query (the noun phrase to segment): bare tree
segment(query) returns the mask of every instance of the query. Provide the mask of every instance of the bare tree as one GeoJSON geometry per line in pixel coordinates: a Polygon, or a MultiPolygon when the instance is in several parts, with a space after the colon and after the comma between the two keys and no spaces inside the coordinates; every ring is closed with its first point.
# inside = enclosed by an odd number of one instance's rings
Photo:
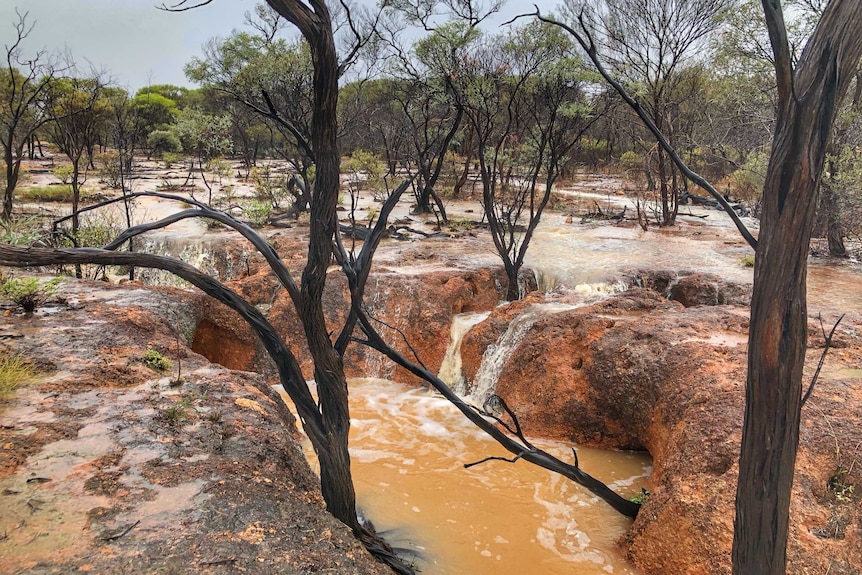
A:
{"type": "MultiPolygon", "coordinates": [[[[706,37],[720,26],[722,17],[732,3],[731,0],[605,0],[602,24],[605,48],[611,69],[629,90],[640,94],[639,101],[659,130],[663,132],[671,144],[675,143],[674,133],[673,98],[684,76],[680,73],[696,53],[702,52],[706,37]]],[[[679,186],[671,182],[675,169],[660,145],[656,150],[655,171],[658,179],[661,207],[661,225],[673,225],[678,209],[679,186]]]]}
{"type": "MultiPolygon", "coordinates": [[[[785,572],[790,500],[801,418],[802,374],[807,344],[807,259],[819,188],[831,130],[837,109],[850,86],[862,54],[862,4],[854,0],[832,0],[825,9],[795,66],[779,0],[762,0],[763,12],[772,49],[778,96],[777,122],[763,196],[763,212],[759,237],[756,241],[736,217],[734,221],[756,253],[750,324],[746,400],[736,504],[733,551],[733,573],[777,575],[785,572]]],[[[687,167],[641,107],[606,70],[583,13],[578,17],[578,29],[542,16],[537,9],[536,16],[545,21],[556,23],[573,35],[608,82],[640,116],[681,171],[719,200],[720,196],[710,184],[687,167]]],[[[731,208],[724,203],[725,210],[734,218],[731,208]]]]}
{"type": "MultiPolygon", "coordinates": [[[[100,74],[93,73],[89,78],[65,78],[55,81],[50,89],[47,110],[50,120],[48,127],[53,142],[70,161],[72,165],[71,185],[72,189],[72,213],[70,237],[76,245],[79,226],[78,212],[82,185],[85,181],[89,158],[85,159],[84,165],[80,164],[85,154],[92,149],[102,123],[109,114],[109,104],[103,97],[104,84],[100,74]]],[[[75,273],[80,277],[80,267],[75,273]]]]}
{"type": "Polygon", "coordinates": [[[483,207],[497,252],[503,262],[508,281],[506,299],[512,301],[520,298],[519,276],[530,242],[551,196],[552,189],[568,153],[595,119],[595,113],[584,91],[579,60],[571,53],[569,40],[551,27],[537,24],[480,42],[449,76],[448,82],[475,136],[482,188],[483,207]]]}
{"type": "Polygon", "coordinates": [[[46,59],[46,54],[40,51],[30,58],[25,58],[22,53],[22,44],[34,27],[27,24],[27,13],[22,14],[18,13],[18,20],[14,23],[15,31],[15,38],[11,45],[5,45],[5,64],[0,81],[0,144],[3,148],[6,167],[5,176],[6,181],[3,199],[2,220],[9,220],[12,214],[14,194],[20,175],[20,170],[24,148],[36,133],[50,118],[45,109],[44,101],[46,94],[54,79],[55,69],[46,59]]]}

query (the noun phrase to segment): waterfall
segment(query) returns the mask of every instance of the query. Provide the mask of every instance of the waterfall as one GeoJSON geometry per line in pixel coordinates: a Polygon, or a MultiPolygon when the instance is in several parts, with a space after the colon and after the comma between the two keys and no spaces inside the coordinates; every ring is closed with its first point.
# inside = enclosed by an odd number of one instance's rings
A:
{"type": "Polygon", "coordinates": [[[439,370],[438,377],[457,393],[462,396],[466,391],[466,382],[462,371],[461,346],[464,335],[474,326],[483,321],[489,316],[490,312],[482,313],[465,313],[454,316],[450,330],[450,341],[439,370]]]}
{"type": "Polygon", "coordinates": [[[489,395],[494,393],[498,379],[507,360],[512,352],[527,334],[534,323],[544,316],[576,308],[577,305],[557,303],[533,304],[510,322],[508,328],[496,341],[485,350],[480,367],[472,384],[467,386],[465,393],[469,393],[471,400],[477,405],[482,405],[489,395]]]}

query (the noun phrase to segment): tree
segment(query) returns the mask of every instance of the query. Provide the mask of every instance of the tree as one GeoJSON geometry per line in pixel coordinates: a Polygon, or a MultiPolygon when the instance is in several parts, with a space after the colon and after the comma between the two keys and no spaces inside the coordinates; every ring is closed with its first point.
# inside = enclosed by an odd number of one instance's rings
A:
{"type": "Polygon", "coordinates": [[[519,276],[530,241],[551,196],[552,187],[562,168],[567,153],[575,145],[591,122],[592,112],[584,91],[580,62],[572,55],[569,40],[552,27],[537,24],[481,42],[451,75],[448,81],[476,138],[484,210],[496,249],[503,262],[508,282],[506,299],[512,301],[520,298],[519,276]]]}
{"type": "Polygon", "coordinates": [[[182,149],[192,155],[189,176],[194,170],[194,164],[197,159],[203,183],[209,192],[208,203],[212,204],[212,187],[206,179],[205,170],[207,162],[222,155],[232,151],[231,125],[230,118],[226,115],[212,115],[193,108],[186,108],[179,113],[177,121],[172,131],[178,136],[182,144],[182,149]]]}
{"type": "Polygon", "coordinates": [[[78,214],[81,188],[86,178],[85,174],[87,165],[81,166],[81,160],[85,153],[91,152],[103,121],[109,114],[109,104],[103,97],[104,83],[99,75],[94,74],[87,78],[65,78],[55,81],[51,86],[47,111],[50,118],[49,131],[53,142],[70,161],[72,165],[71,185],[72,189],[72,213],[70,237],[76,243],[79,226],[78,214]]]}
{"type": "MultiPolygon", "coordinates": [[[[602,20],[605,43],[612,70],[631,92],[637,94],[642,105],[658,129],[664,133],[671,144],[675,143],[673,105],[685,76],[681,73],[694,54],[703,48],[705,38],[719,27],[723,17],[731,4],[731,0],[605,0],[602,20]]],[[[665,151],[659,146],[656,152],[656,171],[660,195],[662,225],[673,225],[678,209],[679,185],[672,185],[671,178],[676,180],[675,169],[668,159],[665,151]]]]}
{"type": "MultiPolygon", "coordinates": [[[[302,182],[301,190],[311,190],[315,157],[310,143],[313,104],[312,95],[313,65],[309,46],[301,41],[289,41],[278,36],[285,20],[272,8],[258,7],[255,18],[247,14],[247,21],[258,33],[236,31],[225,39],[213,39],[205,48],[205,59],[192,59],[185,69],[186,75],[192,80],[226,95],[267,122],[270,130],[279,135],[276,150],[282,157],[293,164],[302,182]]],[[[309,203],[308,193],[301,193],[294,205],[294,212],[304,211],[309,203]]],[[[239,118],[239,113],[235,111],[233,118],[239,118]]]]}
{"type": "Polygon", "coordinates": [[[27,24],[27,13],[18,15],[18,20],[15,24],[15,39],[11,45],[5,45],[6,60],[0,85],[0,144],[3,148],[5,167],[5,187],[3,199],[2,220],[8,221],[12,214],[14,194],[20,175],[20,170],[24,148],[35,134],[51,118],[46,112],[44,100],[54,79],[55,69],[46,59],[45,52],[39,52],[29,59],[25,59],[22,54],[22,44],[32,30],[32,26],[27,24]]]}
{"type": "MultiPolygon", "coordinates": [[[[778,96],[777,121],[763,193],[763,212],[759,237],[756,241],[736,218],[737,227],[756,251],[750,323],[745,412],[737,489],[733,552],[733,572],[737,574],[781,574],[785,572],[790,499],[801,417],[802,373],[807,341],[807,311],[806,284],[808,251],[817,203],[817,196],[833,122],[841,101],[850,86],[862,54],[862,3],[851,0],[832,0],[825,9],[795,66],[779,0],[762,0],[763,13],[769,35],[778,96]]],[[[583,12],[577,17],[580,30],[537,13],[536,17],[563,27],[578,41],[603,76],[644,121],[680,170],[720,201],[721,196],[708,182],[688,169],[640,105],[606,70],[583,12]]],[[[725,201],[722,205],[732,218],[734,214],[725,201]]]]}

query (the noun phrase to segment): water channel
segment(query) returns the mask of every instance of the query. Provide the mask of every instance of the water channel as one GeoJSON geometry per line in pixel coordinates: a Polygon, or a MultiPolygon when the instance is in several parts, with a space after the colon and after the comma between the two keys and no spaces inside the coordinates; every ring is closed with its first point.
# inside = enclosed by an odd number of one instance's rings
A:
{"type": "MultiPolygon", "coordinates": [[[[465,470],[463,465],[491,456],[509,456],[503,449],[468,422],[456,409],[438,394],[385,380],[357,379],[350,381],[352,466],[359,504],[379,531],[384,531],[394,545],[405,549],[424,575],[511,574],[637,574],[617,550],[616,542],[631,522],[579,486],[552,473],[523,462],[511,464],[494,460],[465,470]]],[[[645,454],[612,452],[578,447],[580,466],[626,496],[637,494],[651,471],[650,460],[645,454]]],[[[571,460],[571,444],[537,440],[536,445],[565,460],[571,460]]],[[[305,449],[313,459],[309,444],[305,449]]]]}

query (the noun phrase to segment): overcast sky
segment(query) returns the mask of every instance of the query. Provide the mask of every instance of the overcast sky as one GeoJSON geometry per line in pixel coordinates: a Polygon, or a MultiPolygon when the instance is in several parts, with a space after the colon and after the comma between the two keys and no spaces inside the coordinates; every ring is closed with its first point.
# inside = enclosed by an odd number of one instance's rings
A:
{"type": "MultiPolygon", "coordinates": [[[[52,52],[68,51],[84,71],[91,65],[96,69],[107,71],[116,83],[133,92],[148,84],[163,84],[190,85],[183,73],[183,66],[193,57],[201,54],[201,48],[210,38],[227,36],[232,30],[244,27],[244,13],[250,11],[259,0],[214,0],[210,5],[186,12],[170,13],[155,9],[162,0],[0,0],[0,46],[9,45],[14,39],[15,10],[28,13],[28,23],[35,25],[23,48],[28,55],[42,49],[52,52]]],[[[530,10],[533,3],[520,0],[508,0],[507,15],[530,10]]],[[[558,0],[538,0],[538,4],[545,10],[550,10],[558,0]]],[[[362,0],[369,5],[374,0],[362,0]]]]}

